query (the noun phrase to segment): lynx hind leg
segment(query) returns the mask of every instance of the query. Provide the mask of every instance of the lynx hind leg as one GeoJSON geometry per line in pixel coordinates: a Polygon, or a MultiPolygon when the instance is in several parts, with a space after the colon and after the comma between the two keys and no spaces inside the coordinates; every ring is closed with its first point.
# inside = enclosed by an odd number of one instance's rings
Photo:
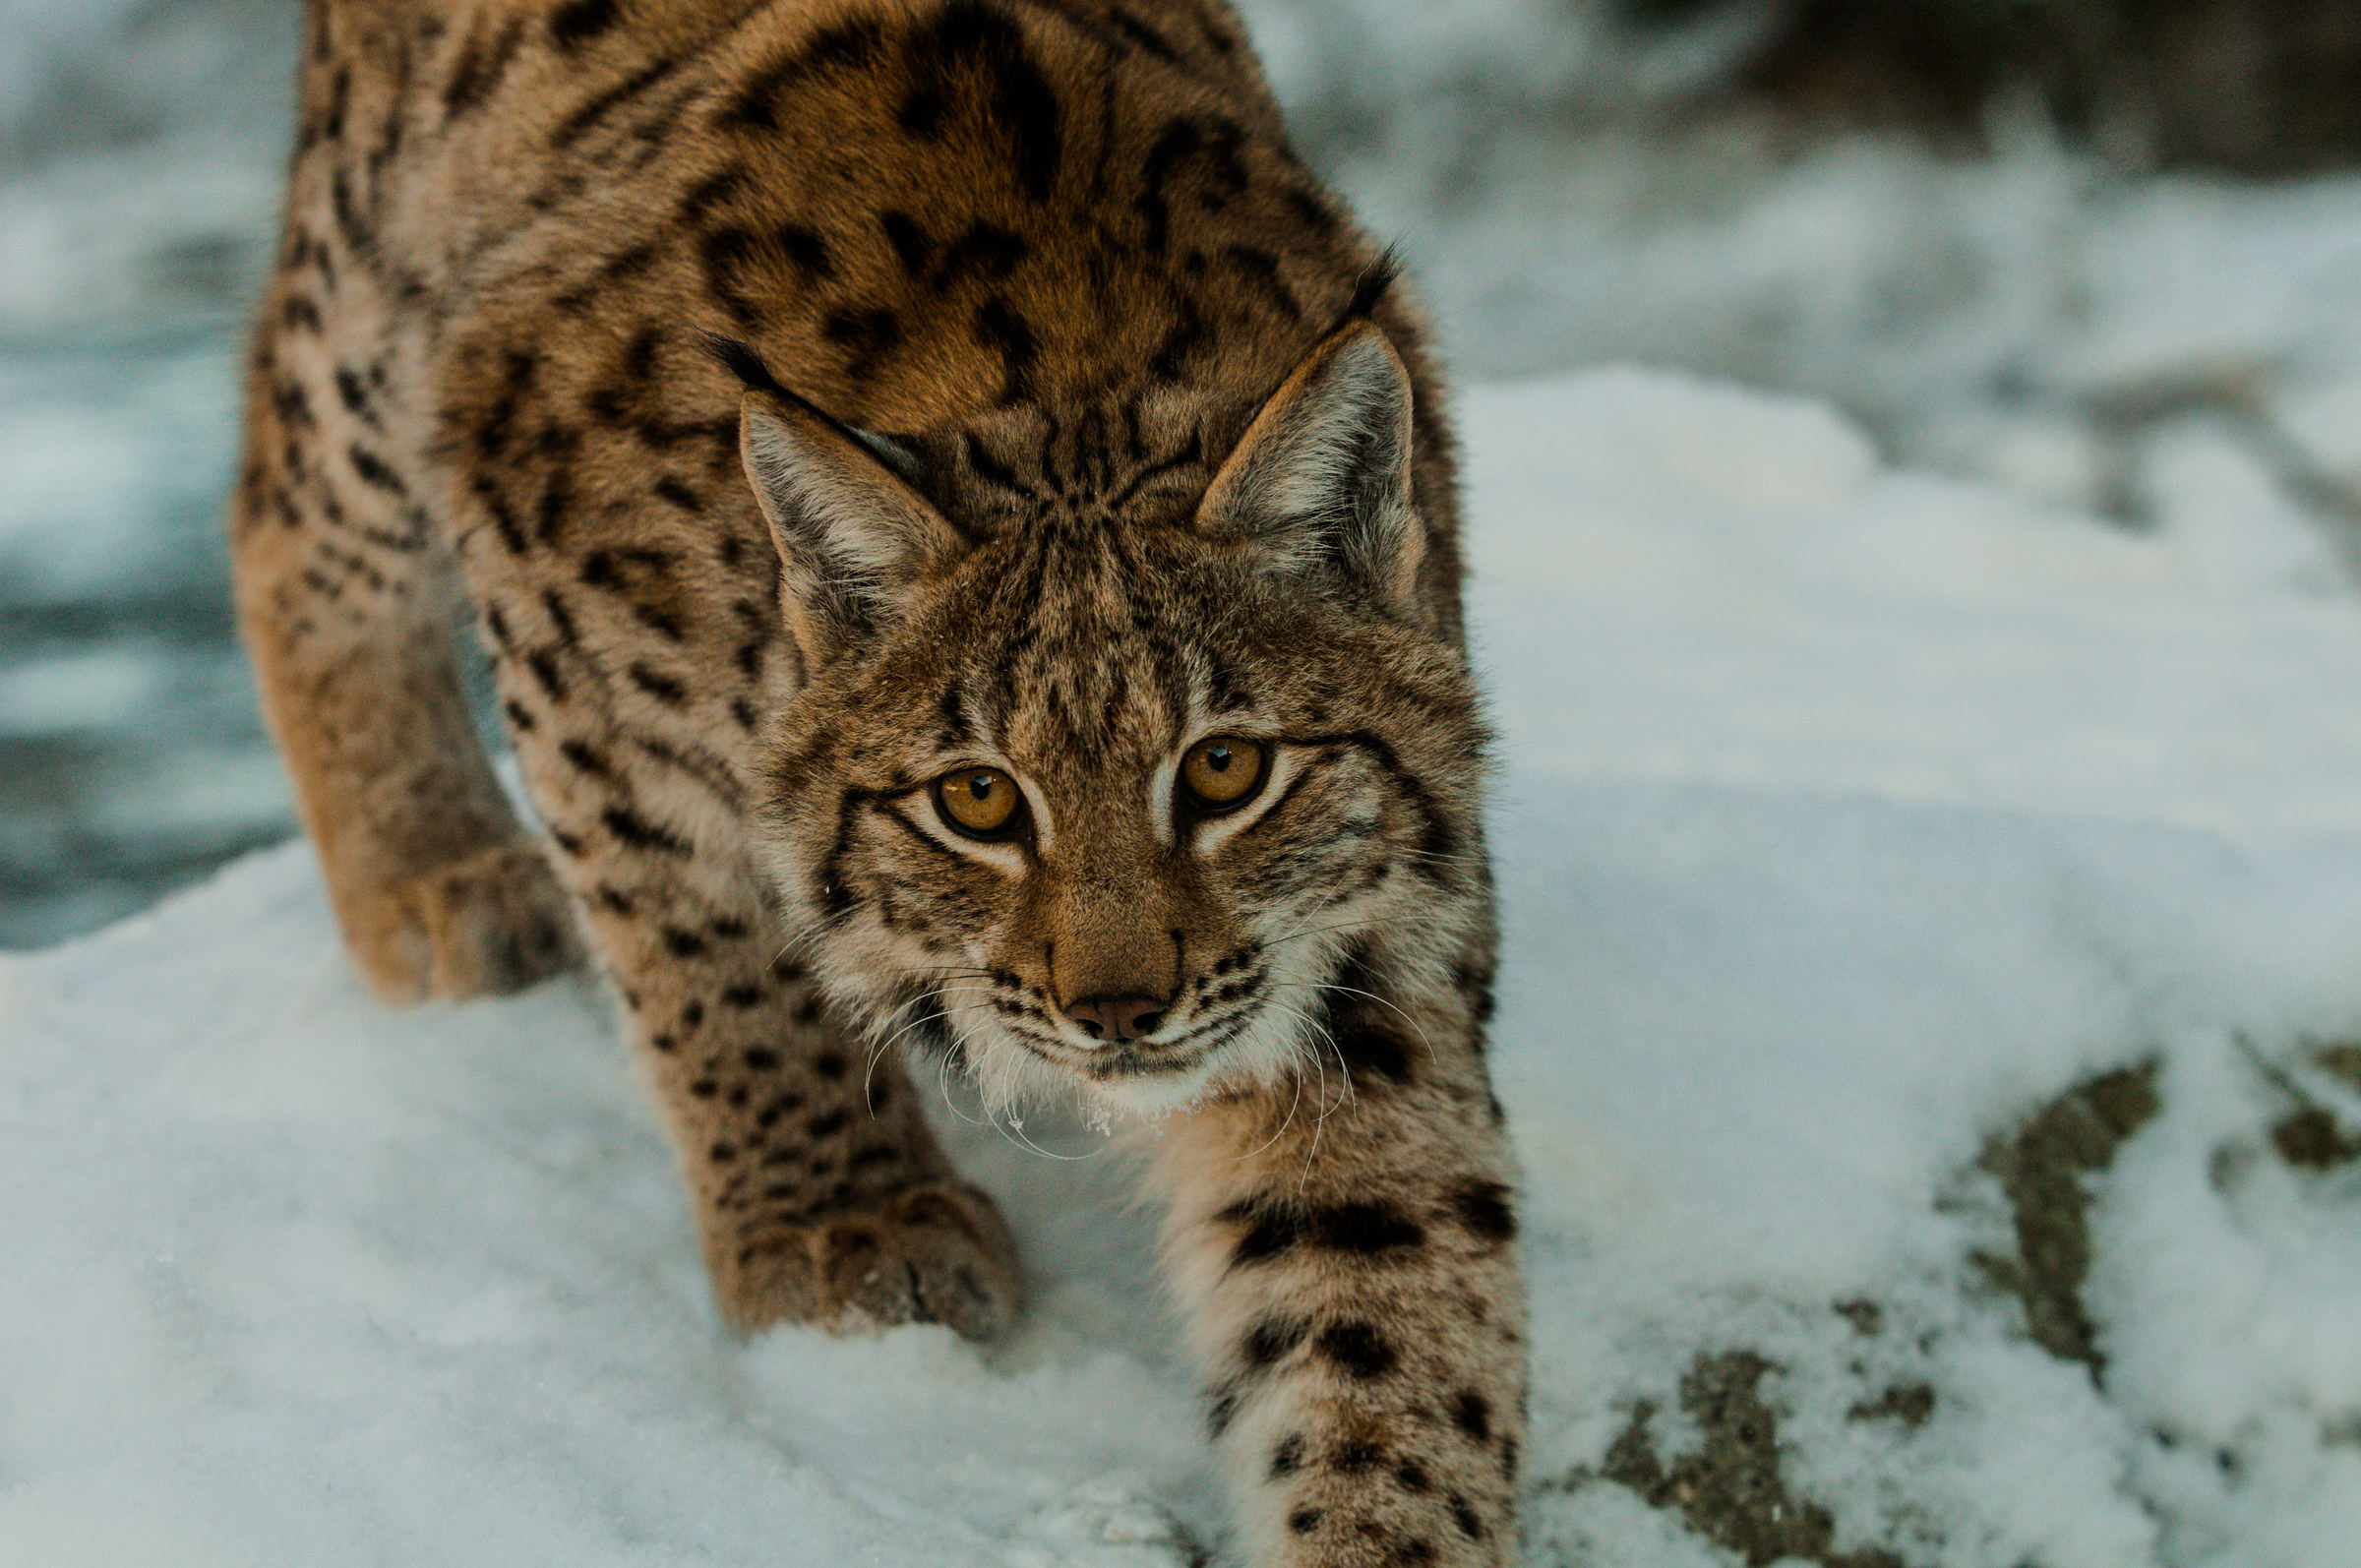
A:
{"type": "Polygon", "coordinates": [[[346,944],[371,987],[388,1001],[457,998],[516,989],[569,964],[575,951],[571,912],[538,848],[517,823],[486,760],[467,712],[456,661],[454,594],[443,551],[380,429],[387,417],[361,355],[340,356],[321,332],[320,281],[294,270],[280,276],[251,374],[245,469],[233,505],[234,568],[241,626],[256,667],[264,707],[289,770],[346,944]]]}

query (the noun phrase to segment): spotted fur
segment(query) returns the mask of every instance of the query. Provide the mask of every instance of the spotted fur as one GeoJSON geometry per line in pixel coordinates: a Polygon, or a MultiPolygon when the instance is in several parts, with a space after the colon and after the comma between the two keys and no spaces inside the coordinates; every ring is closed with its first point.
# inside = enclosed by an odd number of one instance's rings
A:
{"type": "Polygon", "coordinates": [[[1483,1059],[1494,950],[1480,804],[1484,733],[1463,646],[1452,452],[1441,391],[1393,271],[1294,156],[1237,20],[1216,0],[313,0],[281,265],[258,323],[235,528],[241,619],[349,947],[389,999],[463,996],[521,985],[587,952],[612,982],[681,1151],[719,1302],[732,1324],[942,1321],[984,1339],[1013,1320],[1022,1287],[1006,1228],[938,1151],[900,1062],[907,1048],[960,1064],[996,1108],[1051,1097],[1141,1124],[1247,1555],[1259,1565],[1508,1562],[1523,1407],[1522,1316],[1507,1145],[1483,1059]],[[472,608],[542,832],[512,814],[471,733],[450,632],[472,608]],[[1236,811],[1202,811],[1176,783],[1183,753],[1212,736],[1260,747],[1268,773],[1236,811]],[[1021,831],[981,843],[944,817],[935,779],[997,767],[1023,792],[1021,831]]]}

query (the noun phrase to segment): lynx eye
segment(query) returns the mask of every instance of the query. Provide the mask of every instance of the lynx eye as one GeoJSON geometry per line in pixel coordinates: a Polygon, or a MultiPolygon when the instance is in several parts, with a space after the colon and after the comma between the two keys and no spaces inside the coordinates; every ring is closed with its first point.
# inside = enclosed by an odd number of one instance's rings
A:
{"type": "Polygon", "coordinates": [[[1234,737],[1216,737],[1197,743],[1184,754],[1180,768],[1180,780],[1191,802],[1202,812],[1219,813],[1234,809],[1253,797],[1266,772],[1263,746],[1234,737]]]}
{"type": "Polygon", "coordinates": [[[976,767],[957,770],[938,778],[933,789],[938,814],[954,831],[976,840],[995,840],[1010,835],[1022,820],[1022,796],[1012,778],[996,768],[976,767]]]}

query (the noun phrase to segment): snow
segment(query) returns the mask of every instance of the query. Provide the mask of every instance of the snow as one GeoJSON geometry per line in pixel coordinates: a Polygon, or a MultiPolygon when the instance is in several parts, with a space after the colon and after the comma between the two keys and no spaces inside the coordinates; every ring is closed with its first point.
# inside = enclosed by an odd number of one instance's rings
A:
{"type": "MultiPolygon", "coordinates": [[[[1730,1568],[1740,1557],[1626,1481],[1635,1442],[1667,1467],[1712,1445],[1711,1415],[1682,1407],[1682,1381],[1719,1357],[1756,1355],[1787,1495],[1832,1516],[1832,1551],[1880,1546],[1918,1568],[2350,1568],[2361,1501],[2361,1164],[2291,1165],[2270,1134],[2301,1104],[2361,1128],[2361,1091],[2314,1058],[2361,1017],[2361,618],[2327,585],[2318,544],[2201,420],[2158,459],[2182,505],[2154,531],[2128,534],[1989,487],[1897,469],[1828,408],[1660,371],[1614,370],[1468,392],[1476,633],[1505,738],[1493,828],[1508,938],[1495,1060],[1523,1161],[1536,1364],[1526,1561],[1608,1568],[1730,1568]],[[1975,1260],[2015,1252],[2010,1204],[1982,1153],[2090,1074],[2148,1062],[2162,1109],[2090,1175],[2089,1310],[2105,1378],[2028,1339],[2022,1309],[1975,1260]]],[[[1035,1305],[1013,1342],[983,1354],[929,1326],[854,1341],[784,1329],[738,1346],[717,1328],[668,1152],[594,985],[576,978],[499,1001],[395,1014],[371,1005],[342,959],[307,850],[289,845],[89,940],[0,964],[0,1559],[12,1564],[749,1563],[1168,1568],[1218,1542],[1223,1509],[1128,1170],[1088,1130],[1027,1124],[1039,1156],[943,1096],[945,1138],[1005,1206],[1026,1251],[1035,1305]]]]}

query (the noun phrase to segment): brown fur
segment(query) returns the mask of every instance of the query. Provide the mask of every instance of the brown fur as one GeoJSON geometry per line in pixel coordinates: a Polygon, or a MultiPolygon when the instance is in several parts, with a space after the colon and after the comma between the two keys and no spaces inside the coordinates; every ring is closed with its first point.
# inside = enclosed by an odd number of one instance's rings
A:
{"type": "Polygon", "coordinates": [[[314,0],[283,259],[258,330],[236,534],[241,617],[349,946],[389,999],[507,990],[570,961],[578,938],[614,982],[681,1147],[722,1310],[733,1324],[941,1321],[986,1338],[1019,1309],[1020,1278],[1005,1227],[937,1150],[891,1046],[947,1054],[999,1104],[1049,1094],[1153,1119],[1172,1257],[1257,1564],[1500,1563],[1510,1558],[1524,1361],[1505,1139],[1481,1055],[1493,954],[1480,808],[1483,736],[1461,641],[1451,441],[1420,330],[1365,240],[1295,159],[1234,16],[1207,0],[604,0],[468,5],[314,0]],[[449,632],[473,604],[549,853],[511,814],[468,728],[449,632]],[[1191,807],[1174,782],[1180,754],[1208,735],[1263,746],[1268,781],[1232,815],[1191,807]],[[1024,789],[1022,832],[989,845],[960,836],[934,804],[933,779],[997,766],[1024,789]],[[1074,1021],[1125,997],[1155,1009],[1140,1042],[1095,1040],[1074,1021]]]}

